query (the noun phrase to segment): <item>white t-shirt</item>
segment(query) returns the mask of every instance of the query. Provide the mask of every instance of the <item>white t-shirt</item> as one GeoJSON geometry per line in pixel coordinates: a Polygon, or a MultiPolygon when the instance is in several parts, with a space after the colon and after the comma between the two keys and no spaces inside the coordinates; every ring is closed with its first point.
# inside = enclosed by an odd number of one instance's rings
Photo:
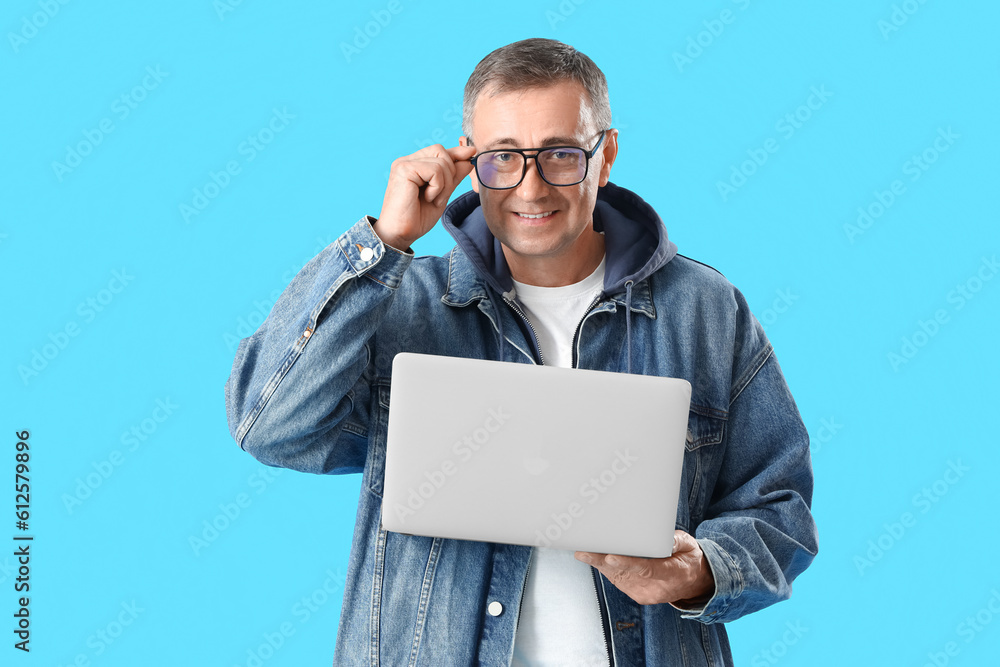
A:
{"type": "MultiPolygon", "coordinates": [[[[575,559],[572,551],[533,547],[515,638],[513,667],[556,665],[605,666],[609,664],[596,590],[590,566],[575,559]]],[[[582,281],[568,286],[549,288],[514,282],[516,298],[535,331],[545,365],[568,367],[572,366],[572,341],[578,325],[589,307],[602,292],[606,264],[603,259],[596,270],[582,281]]]]}

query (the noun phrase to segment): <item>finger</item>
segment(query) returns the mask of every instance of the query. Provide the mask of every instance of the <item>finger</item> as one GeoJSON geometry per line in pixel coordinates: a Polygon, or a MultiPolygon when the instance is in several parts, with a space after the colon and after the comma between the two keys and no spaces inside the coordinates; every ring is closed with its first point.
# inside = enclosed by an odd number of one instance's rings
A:
{"type": "Polygon", "coordinates": [[[444,168],[438,164],[431,165],[425,164],[422,167],[414,172],[414,181],[422,191],[422,198],[429,203],[434,202],[445,188],[445,184],[448,178],[443,172],[444,168]]]}
{"type": "Polygon", "coordinates": [[[457,181],[460,181],[471,172],[474,168],[470,160],[476,153],[478,149],[473,146],[460,146],[462,145],[447,149],[448,156],[454,161],[455,171],[455,177],[457,181]]]}
{"type": "Polygon", "coordinates": [[[456,185],[473,171],[474,165],[469,161],[461,161],[455,163],[455,171],[456,185]]]}
{"type": "Polygon", "coordinates": [[[634,572],[639,572],[648,570],[650,566],[649,559],[611,554],[605,554],[590,552],[575,552],[575,556],[580,560],[594,566],[603,572],[610,572],[614,571],[623,572],[633,571],[634,572]]]}
{"type": "Polygon", "coordinates": [[[414,157],[420,156],[424,160],[439,162],[449,170],[454,175],[456,164],[468,161],[475,153],[476,148],[472,147],[457,146],[450,148],[446,148],[440,144],[435,144],[415,153],[414,157]]]}
{"type": "Polygon", "coordinates": [[[428,201],[432,201],[437,206],[443,206],[457,187],[473,168],[470,162],[453,162],[446,158],[434,158],[431,162],[439,168],[436,173],[440,176],[439,180],[431,179],[425,194],[428,201]]]}
{"type": "Polygon", "coordinates": [[[604,554],[592,552],[576,551],[573,556],[578,560],[596,566],[599,564],[603,564],[604,554]]]}
{"type": "Polygon", "coordinates": [[[440,184],[435,183],[434,188],[429,184],[426,193],[426,198],[434,207],[439,208],[446,205],[457,184],[448,182],[447,177],[442,177],[443,182],[440,184]]]}
{"type": "Polygon", "coordinates": [[[672,554],[675,555],[684,552],[690,552],[700,548],[696,539],[691,535],[681,530],[676,530],[674,536],[674,548],[672,554]]]}
{"type": "Polygon", "coordinates": [[[605,557],[604,562],[609,566],[623,572],[642,572],[647,571],[651,568],[651,563],[650,559],[610,554],[605,557]]]}
{"type": "Polygon", "coordinates": [[[453,161],[468,161],[473,156],[474,156],[478,149],[474,146],[463,146],[459,145],[451,148],[446,149],[446,151],[453,161]]]}

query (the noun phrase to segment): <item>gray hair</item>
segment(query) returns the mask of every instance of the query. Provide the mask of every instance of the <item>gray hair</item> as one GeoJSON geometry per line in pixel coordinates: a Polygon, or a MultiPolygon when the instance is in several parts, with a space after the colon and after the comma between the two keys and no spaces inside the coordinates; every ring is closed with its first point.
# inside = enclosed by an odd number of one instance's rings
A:
{"type": "Polygon", "coordinates": [[[479,62],[467,82],[464,90],[462,127],[464,135],[471,138],[475,105],[480,95],[487,90],[491,95],[537,87],[544,87],[568,80],[577,81],[583,86],[589,98],[591,117],[597,125],[595,131],[611,128],[612,119],[607,84],[604,74],[589,57],[570,46],[556,40],[541,38],[531,38],[509,44],[493,51],[479,62]]]}

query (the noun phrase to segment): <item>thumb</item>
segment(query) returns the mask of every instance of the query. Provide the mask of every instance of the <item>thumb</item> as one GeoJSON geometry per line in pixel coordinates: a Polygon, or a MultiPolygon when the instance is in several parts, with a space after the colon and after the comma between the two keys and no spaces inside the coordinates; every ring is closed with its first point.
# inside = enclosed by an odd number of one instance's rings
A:
{"type": "Polygon", "coordinates": [[[470,160],[476,153],[477,149],[473,146],[459,146],[445,149],[454,162],[456,170],[456,181],[459,181],[473,171],[473,165],[470,160]]]}
{"type": "Polygon", "coordinates": [[[468,160],[475,155],[477,148],[474,146],[464,146],[460,145],[451,148],[447,148],[446,151],[453,160],[457,161],[468,160]]]}

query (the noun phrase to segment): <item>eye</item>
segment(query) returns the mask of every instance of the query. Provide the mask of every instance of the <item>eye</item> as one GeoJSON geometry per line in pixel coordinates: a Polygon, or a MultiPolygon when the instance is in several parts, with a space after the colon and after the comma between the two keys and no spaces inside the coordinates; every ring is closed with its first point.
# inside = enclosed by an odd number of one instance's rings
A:
{"type": "Polygon", "coordinates": [[[555,159],[560,160],[570,159],[573,155],[573,152],[562,150],[551,151],[550,155],[555,159]]]}
{"type": "Polygon", "coordinates": [[[508,162],[514,159],[515,154],[507,152],[495,152],[494,155],[493,160],[500,162],[508,162]]]}

